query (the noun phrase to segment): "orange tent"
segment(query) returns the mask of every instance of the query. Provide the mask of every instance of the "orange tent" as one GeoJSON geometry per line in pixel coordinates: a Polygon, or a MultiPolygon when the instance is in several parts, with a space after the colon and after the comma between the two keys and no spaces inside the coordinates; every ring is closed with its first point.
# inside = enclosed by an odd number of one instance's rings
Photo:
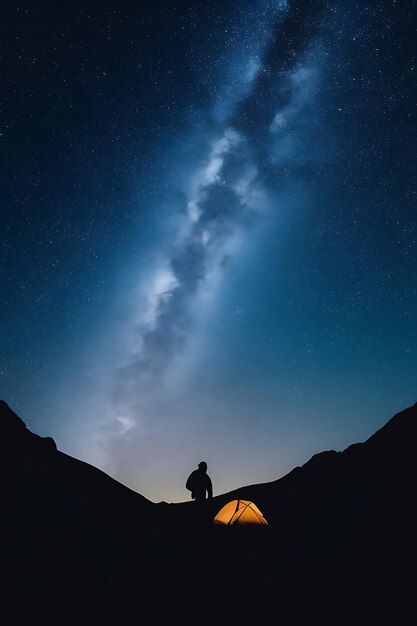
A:
{"type": "Polygon", "coordinates": [[[222,507],[214,518],[213,523],[221,525],[232,525],[236,523],[243,525],[268,525],[268,523],[257,506],[253,502],[245,500],[233,500],[222,507]]]}

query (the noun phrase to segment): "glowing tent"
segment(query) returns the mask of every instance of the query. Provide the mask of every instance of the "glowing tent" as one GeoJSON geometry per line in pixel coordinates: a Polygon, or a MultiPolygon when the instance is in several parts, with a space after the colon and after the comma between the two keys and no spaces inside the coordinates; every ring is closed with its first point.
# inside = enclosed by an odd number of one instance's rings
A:
{"type": "Polygon", "coordinates": [[[267,525],[268,523],[257,506],[253,502],[245,500],[233,500],[222,507],[214,518],[213,523],[221,525],[232,525],[236,523],[244,525],[267,525]]]}

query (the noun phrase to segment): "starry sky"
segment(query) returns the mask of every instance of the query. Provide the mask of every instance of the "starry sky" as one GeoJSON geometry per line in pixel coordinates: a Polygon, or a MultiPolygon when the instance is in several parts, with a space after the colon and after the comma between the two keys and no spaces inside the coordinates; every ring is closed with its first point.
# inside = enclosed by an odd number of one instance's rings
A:
{"type": "Polygon", "coordinates": [[[92,463],[155,502],[188,500],[184,482],[200,460],[206,460],[216,494],[250,483],[275,480],[322,449],[340,449],[368,437],[397,411],[417,401],[417,208],[416,57],[415,8],[411,0],[235,0],[84,3],[75,0],[70,3],[16,2],[3,7],[1,46],[1,261],[0,394],[37,434],[53,436],[61,450],[92,463]]]}

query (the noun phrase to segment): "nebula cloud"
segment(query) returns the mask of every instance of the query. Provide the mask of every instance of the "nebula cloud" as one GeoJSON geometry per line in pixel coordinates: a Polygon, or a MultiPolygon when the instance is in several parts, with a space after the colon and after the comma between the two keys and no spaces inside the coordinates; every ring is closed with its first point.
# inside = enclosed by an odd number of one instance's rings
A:
{"type": "MultiPolygon", "coordinates": [[[[144,435],[161,416],[155,417],[163,389],[180,356],[187,350],[187,344],[195,319],[201,312],[207,292],[213,293],[228,265],[228,260],[241,255],[246,237],[255,233],[258,224],[279,212],[279,201],[275,195],[277,182],[271,180],[271,170],[285,167],[294,146],[292,124],[300,118],[313,100],[318,77],[310,56],[322,7],[320,2],[302,3],[294,3],[277,17],[277,23],[271,23],[271,33],[257,61],[253,55],[247,58],[247,71],[241,79],[244,86],[240,97],[220,120],[215,114],[211,124],[205,126],[205,154],[194,167],[173,164],[174,171],[188,168],[188,175],[181,174],[182,187],[172,190],[172,196],[182,198],[169,217],[173,225],[173,237],[155,252],[157,259],[153,269],[142,283],[129,332],[128,349],[123,366],[115,372],[112,399],[114,428],[107,429],[107,445],[110,450],[110,467],[118,467],[117,472],[126,475],[126,466],[130,461],[135,466],[144,435]]],[[[201,144],[200,135],[196,143],[201,144]]]]}

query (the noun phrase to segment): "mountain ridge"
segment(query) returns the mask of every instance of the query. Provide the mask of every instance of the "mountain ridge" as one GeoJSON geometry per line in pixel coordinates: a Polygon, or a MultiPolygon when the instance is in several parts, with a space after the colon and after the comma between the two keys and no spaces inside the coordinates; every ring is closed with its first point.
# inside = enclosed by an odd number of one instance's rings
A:
{"type": "Polygon", "coordinates": [[[348,446],[345,450],[320,452],[276,481],[241,487],[206,501],[200,508],[194,501],[172,504],[151,502],[98,469],[57,450],[53,440],[33,434],[5,402],[0,402],[0,554],[0,583],[3,595],[0,605],[0,623],[14,626],[57,624],[109,625],[146,623],[152,625],[178,624],[207,625],[236,623],[236,606],[246,605],[244,615],[239,617],[239,624],[270,623],[270,615],[276,613],[276,621],[285,625],[409,625],[415,622],[416,496],[416,443],[417,403],[398,413],[365,441],[348,446]],[[237,498],[253,500],[270,524],[265,527],[215,527],[213,517],[225,502],[237,498]]]}
{"type": "MultiPolygon", "coordinates": [[[[395,442],[403,445],[415,441],[417,426],[417,402],[409,407],[398,412],[364,441],[351,444],[341,451],[331,450],[326,450],[315,453],[304,463],[291,469],[288,473],[281,477],[264,483],[255,483],[236,488],[222,494],[218,494],[215,499],[230,496],[240,491],[257,487],[276,484],[284,480],[303,469],[310,469],[325,462],[331,464],[344,455],[363,451],[363,446],[380,444],[382,438],[386,438],[388,433],[390,437],[389,446],[395,442]]],[[[56,442],[50,437],[42,437],[27,428],[25,423],[9,406],[5,401],[0,400],[0,435],[25,436],[27,441],[38,441],[39,450],[50,453],[56,452],[62,457],[70,461],[80,472],[82,468],[95,474],[103,479],[116,483],[128,492],[135,494],[150,504],[168,504],[164,502],[158,503],[149,500],[138,492],[126,486],[121,482],[87,462],[71,456],[57,449],[56,442]]],[[[185,504],[186,502],[174,503],[177,504],[185,504]]]]}

